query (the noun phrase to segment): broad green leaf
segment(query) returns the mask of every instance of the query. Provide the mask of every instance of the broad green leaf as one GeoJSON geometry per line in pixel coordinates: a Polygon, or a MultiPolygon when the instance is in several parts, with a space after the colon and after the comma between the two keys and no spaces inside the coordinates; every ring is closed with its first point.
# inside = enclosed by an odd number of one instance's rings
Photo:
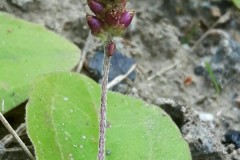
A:
{"type": "Polygon", "coordinates": [[[240,0],[232,0],[235,6],[239,9],[240,9],[240,0]]]}
{"type": "MultiPolygon", "coordinates": [[[[27,129],[29,136],[35,147],[36,155],[38,160],[65,160],[69,159],[82,160],[95,160],[97,156],[98,140],[98,118],[100,106],[100,86],[88,78],[74,73],[55,73],[39,77],[34,85],[27,108],[27,129]]],[[[168,115],[158,107],[147,104],[140,100],[131,97],[109,92],[108,95],[107,120],[108,122],[106,148],[108,154],[106,160],[190,160],[191,158],[188,146],[181,136],[181,134],[174,123],[168,115]]]]}
{"type": "Polygon", "coordinates": [[[16,18],[8,14],[0,12],[0,99],[5,99],[5,107],[4,112],[6,112],[13,108],[17,105],[23,102],[28,98],[31,85],[36,76],[47,73],[57,71],[68,71],[72,69],[76,65],[80,55],[80,50],[74,45],[58,35],[48,30],[41,26],[24,21],[16,18]]]}

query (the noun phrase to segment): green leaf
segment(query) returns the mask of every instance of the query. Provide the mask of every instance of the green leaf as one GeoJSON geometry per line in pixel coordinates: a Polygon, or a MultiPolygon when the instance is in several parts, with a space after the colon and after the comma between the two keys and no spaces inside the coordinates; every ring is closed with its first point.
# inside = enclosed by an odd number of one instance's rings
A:
{"type": "Polygon", "coordinates": [[[232,0],[235,6],[239,9],[240,9],[240,0],[232,0]]]}
{"type": "MultiPolygon", "coordinates": [[[[97,158],[98,140],[98,124],[100,104],[100,86],[88,78],[74,73],[56,73],[43,76],[36,81],[27,106],[27,118],[26,116],[28,134],[35,147],[36,155],[38,160],[54,159],[63,160],[69,159],[86,160],[93,160],[97,158]]],[[[108,155],[105,159],[110,160],[190,160],[191,158],[187,143],[184,141],[177,127],[168,115],[158,107],[147,104],[143,101],[116,93],[108,92],[107,120],[108,122],[106,148],[108,155]]]]}
{"type": "Polygon", "coordinates": [[[208,73],[209,77],[210,77],[211,81],[213,84],[215,88],[216,93],[219,94],[221,93],[222,89],[216,78],[214,73],[212,69],[210,64],[207,62],[205,62],[205,68],[208,73]]]}
{"type": "Polygon", "coordinates": [[[16,18],[6,13],[0,12],[0,83],[0,99],[5,99],[5,107],[4,112],[6,112],[13,108],[17,105],[23,102],[27,99],[29,95],[30,87],[36,76],[43,74],[48,73],[55,71],[68,71],[72,69],[77,63],[79,59],[80,54],[80,50],[74,45],[58,35],[50,31],[39,25],[33,24],[16,18]]]}

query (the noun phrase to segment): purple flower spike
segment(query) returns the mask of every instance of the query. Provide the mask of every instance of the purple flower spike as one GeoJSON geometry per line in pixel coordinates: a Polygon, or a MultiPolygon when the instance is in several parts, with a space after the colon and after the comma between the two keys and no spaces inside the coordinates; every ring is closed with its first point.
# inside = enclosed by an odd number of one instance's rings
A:
{"type": "Polygon", "coordinates": [[[94,0],[88,0],[88,5],[92,12],[96,14],[101,14],[102,13],[104,9],[104,5],[101,3],[94,0]]]}
{"type": "Polygon", "coordinates": [[[100,32],[102,31],[103,24],[101,20],[100,21],[97,17],[90,15],[88,15],[86,16],[87,22],[91,31],[93,35],[95,35],[100,32]]]}
{"type": "Polygon", "coordinates": [[[133,18],[134,14],[134,12],[132,11],[125,11],[121,16],[119,23],[123,25],[124,25],[125,28],[127,28],[130,24],[133,18]]]}
{"type": "Polygon", "coordinates": [[[121,35],[130,24],[134,16],[134,12],[132,11],[127,11],[126,6],[127,0],[87,0],[88,5],[90,9],[94,14],[93,16],[87,16],[87,18],[88,24],[94,36],[95,36],[104,40],[110,35],[112,37],[116,36],[121,35]]]}

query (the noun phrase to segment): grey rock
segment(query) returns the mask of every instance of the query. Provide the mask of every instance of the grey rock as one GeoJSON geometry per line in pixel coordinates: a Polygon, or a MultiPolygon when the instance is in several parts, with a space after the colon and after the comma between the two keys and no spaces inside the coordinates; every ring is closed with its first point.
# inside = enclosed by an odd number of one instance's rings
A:
{"type": "Polygon", "coordinates": [[[15,5],[23,10],[28,10],[29,6],[29,4],[33,3],[35,1],[33,0],[10,0],[10,2],[14,5],[15,5]]]}
{"type": "Polygon", "coordinates": [[[201,122],[196,116],[193,121],[186,123],[181,129],[183,136],[189,144],[189,145],[191,149],[192,156],[194,160],[206,159],[221,160],[225,160],[226,158],[223,145],[217,140],[216,135],[213,130],[209,129],[212,128],[206,123],[201,122]]]}
{"type": "Polygon", "coordinates": [[[172,99],[166,98],[157,98],[155,102],[156,105],[158,105],[166,111],[171,117],[181,130],[183,137],[188,143],[191,151],[192,157],[195,160],[226,160],[227,156],[229,156],[226,151],[225,147],[221,142],[220,140],[221,138],[217,136],[217,132],[216,132],[215,128],[210,126],[210,123],[206,123],[201,121],[197,112],[183,102],[179,102],[172,99]]]}

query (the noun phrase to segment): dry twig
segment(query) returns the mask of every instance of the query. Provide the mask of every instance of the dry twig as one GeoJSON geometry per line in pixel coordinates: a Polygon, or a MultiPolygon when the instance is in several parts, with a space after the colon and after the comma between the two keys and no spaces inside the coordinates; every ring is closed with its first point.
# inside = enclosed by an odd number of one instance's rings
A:
{"type": "Polygon", "coordinates": [[[232,12],[231,11],[227,11],[224,15],[219,18],[208,30],[208,31],[203,34],[200,39],[196,42],[192,48],[192,50],[193,52],[196,48],[202,41],[204,39],[209,35],[212,34],[218,34],[222,35],[226,38],[228,38],[228,35],[225,33],[223,33],[225,32],[218,29],[212,29],[214,28],[219,24],[225,23],[228,19],[229,21],[232,12]],[[219,32],[221,31],[221,33],[219,32]]]}
{"type": "Polygon", "coordinates": [[[114,79],[110,82],[109,83],[107,86],[107,89],[109,89],[118,84],[125,79],[135,70],[136,66],[136,64],[132,65],[132,66],[125,75],[120,75],[114,79]]]}
{"type": "MultiPolygon", "coordinates": [[[[1,120],[3,124],[12,135],[17,141],[29,157],[31,160],[34,160],[35,159],[31,152],[29,150],[17,134],[5,118],[1,112],[0,113],[0,120],[1,120]]],[[[4,102],[1,104],[4,105],[4,102]]],[[[4,106],[1,107],[4,108],[4,106]]]]}
{"type": "Polygon", "coordinates": [[[168,71],[172,69],[177,66],[180,62],[178,62],[174,64],[170,66],[169,66],[166,68],[165,68],[162,70],[151,76],[147,79],[149,81],[153,79],[158,76],[159,76],[168,71]]]}
{"type": "Polygon", "coordinates": [[[5,110],[4,105],[5,107],[4,100],[2,100],[2,105],[1,112],[4,112],[5,110]]]}
{"type": "MultiPolygon", "coordinates": [[[[6,152],[17,152],[22,151],[24,150],[20,147],[14,147],[14,148],[0,149],[1,151],[6,152]]],[[[33,148],[33,146],[29,146],[28,148],[33,148]]]]}
{"type": "MultiPolygon", "coordinates": [[[[4,137],[3,138],[0,142],[4,145],[2,146],[6,146],[6,145],[11,143],[13,141],[14,137],[10,134],[9,134],[4,137]]],[[[26,124],[24,123],[22,123],[15,131],[17,134],[18,135],[20,136],[24,132],[26,131],[26,124]]]]}
{"type": "Polygon", "coordinates": [[[91,43],[92,36],[90,31],[88,34],[87,40],[86,38],[86,42],[83,49],[82,54],[80,58],[78,66],[76,72],[79,73],[81,72],[84,62],[85,61],[87,52],[91,43]]]}

